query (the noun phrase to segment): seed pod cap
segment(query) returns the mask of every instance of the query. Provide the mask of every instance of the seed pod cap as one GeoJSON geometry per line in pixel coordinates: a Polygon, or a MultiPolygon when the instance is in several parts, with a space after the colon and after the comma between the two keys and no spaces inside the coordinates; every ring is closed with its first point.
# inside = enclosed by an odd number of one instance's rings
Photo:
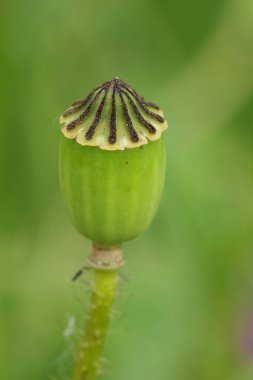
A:
{"type": "Polygon", "coordinates": [[[141,96],[127,83],[117,78],[107,81],[96,87],[90,92],[86,98],[73,102],[71,106],[63,113],[60,119],[63,134],[70,139],[76,139],[77,143],[88,146],[96,146],[106,150],[121,150],[138,147],[160,138],[162,132],[166,130],[168,126],[163,113],[157,105],[151,102],[148,102],[141,96]]]}

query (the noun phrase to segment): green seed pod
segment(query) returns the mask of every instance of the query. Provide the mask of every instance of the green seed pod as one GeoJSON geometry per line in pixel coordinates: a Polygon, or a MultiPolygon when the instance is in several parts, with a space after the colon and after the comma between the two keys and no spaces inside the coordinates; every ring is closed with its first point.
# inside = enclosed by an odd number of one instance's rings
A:
{"type": "Polygon", "coordinates": [[[115,78],[98,86],[84,99],[76,101],[62,115],[60,121],[63,133],[60,140],[59,160],[60,180],[64,197],[71,219],[79,232],[94,242],[95,246],[110,247],[119,245],[123,242],[134,238],[144,231],[152,220],[158,207],[164,182],[165,164],[165,147],[162,132],[167,129],[167,123],[164,119],[163,114],[157,105],[145,101],[135,90],[122,80],[115,78]]]}

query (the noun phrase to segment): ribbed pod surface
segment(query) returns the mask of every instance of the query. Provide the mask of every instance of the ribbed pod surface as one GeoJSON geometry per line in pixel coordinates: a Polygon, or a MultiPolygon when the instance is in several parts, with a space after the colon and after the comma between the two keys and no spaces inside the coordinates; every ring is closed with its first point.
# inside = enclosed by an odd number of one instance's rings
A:
{"type": "Polygon", "coordinates": [[[59,166],[60,180],[64,198],[71,218],[78,231],[98,245],[105,246],[112,246],[134,238],[146,229],[152,220],[158,207],[163,187],[165,167],[165,148],[163,135],[159,140],[151,141],[146,145],[122,151],[121,150],[109,151],[103,150],[98,147],[84,146],[77,144],[75,140],[69,139],[62,135],[60,139],[59,154],[59,166]]]}

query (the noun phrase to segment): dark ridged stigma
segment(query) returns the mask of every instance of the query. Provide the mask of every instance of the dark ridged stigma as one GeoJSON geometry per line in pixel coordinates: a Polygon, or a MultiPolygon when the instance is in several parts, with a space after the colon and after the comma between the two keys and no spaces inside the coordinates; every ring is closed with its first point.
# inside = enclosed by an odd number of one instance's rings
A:
{"type": "Polygon", "coordinates": [[[78,100],[72,103],[70,108],[63,113],[63,116],[67,116],[77,112],[89,102],[96,91],[102,87],[104,85],[99,85],[91,91],[85,99],[78,100]]]}
{"type": "Polygon", "coordinates": [[[126,89],[137,101],[140,106],[146,113],[154,118],[158,121],[160,122],[164,122],[164,118],[161,116],[151,111],[147,108],[147,104],[148,105],[154,108],[159,109],[159,107],[153,103],[147,102],[145,102],[144,98],[139,96],[137,92],[126,83],[122,81],[122,87],[126,89]]]}
{"type": "Polygon", "coordinates": [[[158,110],[160,109],[157,105],[151,102],[147,102],[130,86],[125,82],[117,78],[114,78],[110,81],[106,81],[92,90],[85,99],[78,100],[72,103],[71,107],[63,113],[64,118],[76,113],[84,109],[82,113],[75,119],[65,126],[67,130],[71,130],[82,123],[83,121],[88,115],[103,91],[105,93],[98,107],[94,118],[85,135],[86,140],[91,140],[100,121],[106,100],[107,93],[111,85],[113,86],[110,111],[109,135],[108,140],[109,144],[115,144],[117,140],[117,133],[116,116],[117,110],[115,97],[117,92],[119,96],[127,129],[131,140],[134,142],[139,142],[139,137],[137,131],[135,130],[133,122],[129,113],[128,107],[131,107],[138,120],[150,133],[155,134],[156,130],[155,126],[143,116],[138,107],[138,106],[148,115],[160,123],[164,123],[164,118],[158,114],[150,110],[148,107],[158,110]],[[127,104],[124,98],[125,96],[127,100],[127,104]]]}
{"type": "Polygon", "coordinates": [[[78,118],[74,120],[66,126],[67,130],[71,130],[72,129],[78,125],[80,125],[85,118],[89,113],[93,105],[96,101],[101,93],[104,89],[103,88],[99,90],[96,95],[92,100],[89,105],[85,110],[78,118]]]}
{"type": "Polygon", "coordinates": [[[134,142],[138,142],[139,140],[138,134],[137,133],[133,126],[132,120],[131,119],[125,102],[121,91],[117,85],[117,90],[119,93],[120,98],[123,110],[124,116],[129,133],[132,141],[134,142]]]}
{"type": "Polygon", "coordinates": [[[151,123],[144,119],[138,108],[130,96],[127,92],[123,90],[122,93],[126,96],[130,103],[133,109],[135,114],[140,122],[147,128],[149,132],[153,134],[156,133],[156,129],[151,123]]]}
{"type": "Polygon", "coordinates": [[[92,138],[96,128],[100,120],[101,116],[104,106],[107,93],[108,89],[108,87],[105,91],[105,94],[99,106],[94,119],[88,130],[85,135],[86,139],[89,140],[92,138]]]}
{"type": "Polygon", "coordinates": [[[110,144],[114,144],[117,140],[116,120],[116,111],[115,94],[115,84],[113,88],[112,103],[110,121],[110,132],[108,140],[110,144]]]}

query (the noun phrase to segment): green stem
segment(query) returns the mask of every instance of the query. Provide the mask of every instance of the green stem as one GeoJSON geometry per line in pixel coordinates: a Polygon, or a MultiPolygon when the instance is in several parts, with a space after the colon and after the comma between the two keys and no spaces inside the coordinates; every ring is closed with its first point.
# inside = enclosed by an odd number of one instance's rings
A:
{"type": "Polygon", "coordinates": [[[72,378],[72,380],[95,380],[97,377],[99,369],[99,363],[104,344],[105,339],[110,319],[111,319],[112,308],[115,298],[117,278],[117,270],[104,271],[99,269],[94,269],[94,277],[91,298],[89,308],[86,319],[85,328],[81,341],[79,352],[77,356],[77,359],[72,378]]]}

